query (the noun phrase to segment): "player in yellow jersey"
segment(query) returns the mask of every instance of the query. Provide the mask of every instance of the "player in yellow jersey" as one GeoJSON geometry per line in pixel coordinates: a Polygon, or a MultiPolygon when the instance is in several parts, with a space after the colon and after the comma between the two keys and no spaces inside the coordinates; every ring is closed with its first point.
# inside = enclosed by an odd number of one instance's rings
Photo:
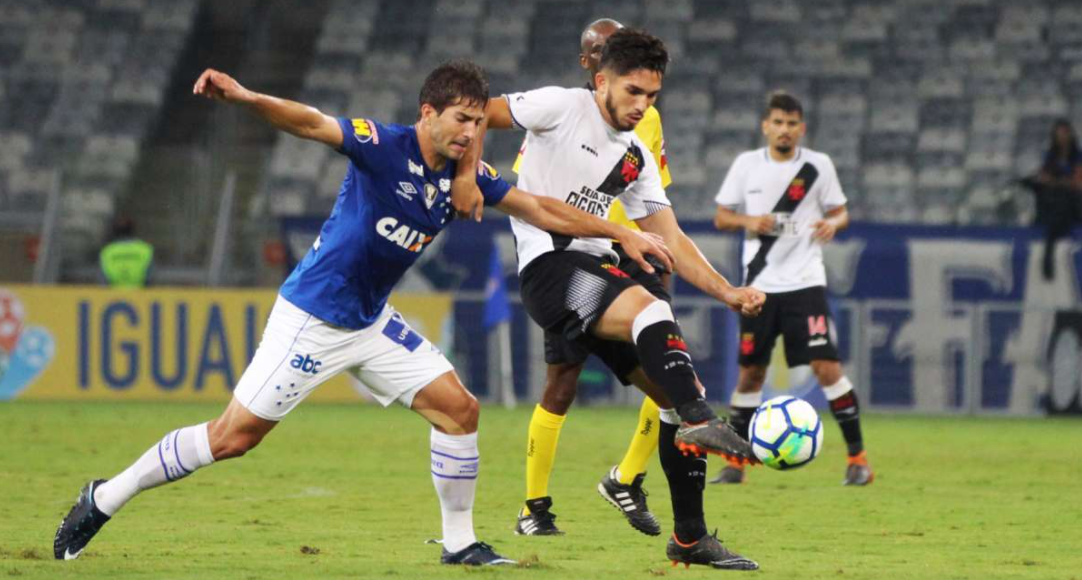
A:
{"type": "MultiPolygon", "coordinates": [[[[526,474],[526,503],[518,518],[516,533],[527,535],[554,535],[563,533],[555,526],[548,486],[554,463],[559,435],[569,409],[576,395],[578,379],[590,352],[581,345],[570,342],[557,333],[545,332],[546,380],[540,403],[536,407],[529,426],[526,474]]],[[[661,531],[659,523],[647,508],[646,495],[642,488],[647,463],[658,446],[659,407],[647,396],[640,409],[639,420],[624,459],[607,473],[598,486],[599,493],[622,512],[634,528],[648,535],[658,535],[661,531]]],[[[597,72],[600,55],[608,36],[623,26],[612,19],[601,19],[589,25],[581,35],[580,65],[592,80],[597,72]]],[[[658,111],[651,105],[633,131],[649,148],[660,171],[663,188],[672,183],[665,155],[661,120],[658,111]]],[[[595,351],[626,386],[639,363],[629,344],[602,348],[595,351]]],[[[619,266],[661,299],[671,301],[668,291],[668,273],[661,277],[645,272],[635,264],[628,264],[624,254],[615,246],[621,258],[619,266]]],[[[609,219],[633,229],[640,229],[627,216],[619,200],[614,200],[609,219]]],[[[513,168],[517,174],[525,151],[523,147],[513,168]]]]}

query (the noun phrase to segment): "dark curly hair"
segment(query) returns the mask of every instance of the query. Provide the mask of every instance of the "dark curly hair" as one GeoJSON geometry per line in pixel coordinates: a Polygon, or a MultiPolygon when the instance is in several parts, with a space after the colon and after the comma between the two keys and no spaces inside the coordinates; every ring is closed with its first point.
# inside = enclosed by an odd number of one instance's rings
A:
{"type": "Polygon", "coordinates": [[[642,30],[627,28],[622,28],[611,34],[606,42],[599,61],[598,70],[611,70],[620,77],[638,69],[644,69],[655,72],[664,77],[669,59],[668,52],[662,40],[642,30]]]}
{"type": "Polygon", "coordinates": [[[486,75],[482,68],[469,60],[457,59],[442,64],[432,71],[426,78],[419,95],[419,107],[427,103],[437,110],[438,114],[448,107],[457,104],[485,106],[489,98],[489,87],[486,75]]]}
{"type": "Polygon", "coordinates": [[[769,117],[772,110],[780,110],[786,113],[796,113],[803,119],[803,108],[801,102],[795,97],[784,91],[774,91],[768,95],[761,118],[766,119],[769,117]]]}

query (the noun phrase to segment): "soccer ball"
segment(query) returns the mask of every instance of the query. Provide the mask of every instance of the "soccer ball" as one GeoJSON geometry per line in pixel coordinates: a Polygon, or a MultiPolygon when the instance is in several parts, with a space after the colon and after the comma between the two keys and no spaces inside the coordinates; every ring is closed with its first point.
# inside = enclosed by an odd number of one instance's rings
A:
{"type": "Polygon", "coordinates": [[[763,464],[775,469],[784,470],[800,467],[810,462],[821,450],[823,439],[823,429],[821,420],[813,407],[804,400],[789,396],[779,396],[763,403],[756,411],[751,420],[749,431],[753,452],[763,464]]]}

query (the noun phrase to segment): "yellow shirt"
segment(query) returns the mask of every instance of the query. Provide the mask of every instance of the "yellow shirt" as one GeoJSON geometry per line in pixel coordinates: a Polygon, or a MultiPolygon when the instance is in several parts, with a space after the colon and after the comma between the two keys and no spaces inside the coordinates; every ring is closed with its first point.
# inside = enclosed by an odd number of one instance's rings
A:
{"type": "MultiPolygon", "coordinates": [[[[665,154],[663,131],[659,112],[652,106],[646,110],[643,118],[636,126],[635,133],[649,148],[659,169],[661,179],[663,187],[668,187],[672,182],[665,154]]],[[[622,204],[618,199],[613,202],[610,211],[609,220],[635,230],[639,229],[635,223],[628,218],[622,204]]],[[[518,173],[524,151],[520,151],[513,167],[514,172],[518,173]]]]}

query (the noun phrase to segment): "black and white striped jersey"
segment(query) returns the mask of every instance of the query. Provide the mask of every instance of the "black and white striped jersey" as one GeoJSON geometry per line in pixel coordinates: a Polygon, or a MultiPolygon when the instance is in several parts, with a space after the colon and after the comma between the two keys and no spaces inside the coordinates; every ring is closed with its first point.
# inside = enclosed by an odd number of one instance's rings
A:
{"type": "Polygon", "coordinates": [[[775,227],[771,235],[746,235],[743,247],[744,283],[768,293],[787,292],[827,284],[821,245],[812,239],[813,224],[823,218],[826,212],[845,205],[847,200],[841,188],[834,165],[828,155],[798,146],[792,160],[781,162],[772,159],[767,147],[741,153],[733,163],[715,199],[717,204],[742,214],[757,216],[771,214],[775,215],[775,227]]]}
{"type": "MultiPolygon", "coordinates": [[[[524,151],[517,185],[520,189],[536,195],[555,198],[604,219],[608,218],[613,201],[619,197],[630,219],[640,219],[670,206],[652,152],[633,131],[617,131],[604,120],[591,90],[547,87],[540,89],[506,95],[515,127],[528,131],[523,147],[524,151]]],[[[549,233],[513,217],[511,221],[516,240],[520,273],[536,256],[552,251],[571,250],[598,256],[609,255],[616,259],[611,240],[600,238],[575,238],[549,233]]]]}

